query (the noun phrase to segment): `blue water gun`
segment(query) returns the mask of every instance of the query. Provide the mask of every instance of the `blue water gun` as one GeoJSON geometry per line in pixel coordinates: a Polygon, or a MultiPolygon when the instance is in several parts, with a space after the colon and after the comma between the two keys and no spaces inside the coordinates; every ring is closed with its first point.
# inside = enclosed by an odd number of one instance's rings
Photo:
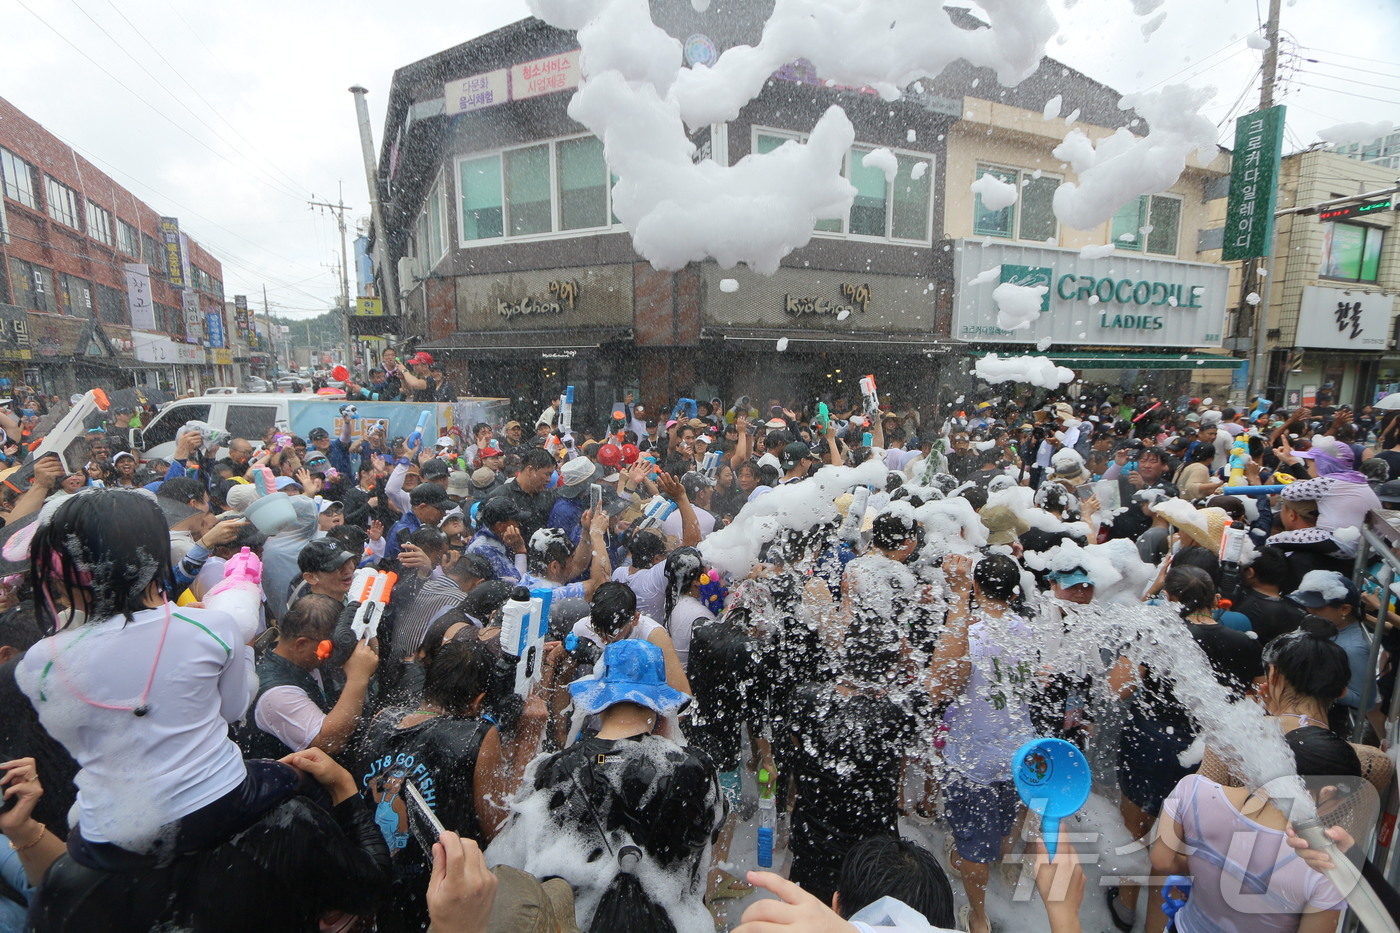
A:
{"type": "Polygon", "coordinates": [[[572,422],[572,409],[574,402],[574,386],[568,385],[565,392],[561,397],[560,412],[558,423],[558,432],[561,437],[571,434],[572,422]]]}
{"type": "Polygon", "coordinates": [[[727,591],[722,578],[718,571],[714,569],[703,571],[699,579],[699,598],[703,605],[716,616],[720,614],[724,607],[727,596],[727,591]]]}
{"type": "Polygon", "coordinates": [[[415,429],[410,435],[407,442],[408,447],[418,448],[421,444],[423,434],[427,427],[429,422],[433,415],[428,409],[421,412],[415,429]]]}

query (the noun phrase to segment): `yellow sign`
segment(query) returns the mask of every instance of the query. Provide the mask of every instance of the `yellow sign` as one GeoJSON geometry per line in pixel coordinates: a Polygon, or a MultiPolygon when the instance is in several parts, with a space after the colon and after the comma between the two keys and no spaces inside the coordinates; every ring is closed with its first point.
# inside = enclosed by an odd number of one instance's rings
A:
{"type": "Polygon", "coordinates": [[[383,316],[383,302],[381,298],[357,297],[355,316],[383,316]]]}
{"type": "Polygon", "coordinates": [[[231,350],[226,348],[211,348],[212,363],[215,365],[233,365],[233,355],[231,350]]]}

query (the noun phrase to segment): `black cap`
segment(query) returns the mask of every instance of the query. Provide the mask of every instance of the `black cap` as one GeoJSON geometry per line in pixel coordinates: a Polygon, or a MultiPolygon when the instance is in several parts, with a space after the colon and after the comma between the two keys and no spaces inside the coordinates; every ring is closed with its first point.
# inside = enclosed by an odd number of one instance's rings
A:
{"type": "Polygon", "coordinates": [[[447,476],[451,473],[450,466],[443,460],[434,458],[428,460],[420,465],[420,473],[423,479],[428,479],[447,476]]]}
{"type": "Polygon", "coordinates": [[[297,561],[299,570],[304,573],[313,572],[327,573],[337,570],[348,561],[356,559],[356,555],[344,549],[339,541],[331,538],[320,538],[307,543],[300,552],[297,561]]]}
{"type": "Polygon", "coordinates": [[[410,496],[410,506],[428,505],[435,506],[446,510],[450,505],[450,500],[445,489],[438,485],[430,483],[424,483],[414,488],[410,496]]]}
{"type": "Polygon", "coordinates": [[[520,514],[513,503],[502,495],[488,499],[479,506],[477,520],[479,527],[490,527],[502,522],[520,521],[520,514]]]}
{"type": "Polygon", "coordinates": [[[323,427],[315,427],[307,434],[307,439],[313,442],[317,440],[326,439],[330,437],[328,430],[323,427]]]}
{"type": "Polygon", "coordinates": [[[454,571],[457,575],[471,577],[482,580],[491,580],[495,579],[495,573],[489,560],[482,555],[473,553],[462,554],[454,567],[454,571]]]}

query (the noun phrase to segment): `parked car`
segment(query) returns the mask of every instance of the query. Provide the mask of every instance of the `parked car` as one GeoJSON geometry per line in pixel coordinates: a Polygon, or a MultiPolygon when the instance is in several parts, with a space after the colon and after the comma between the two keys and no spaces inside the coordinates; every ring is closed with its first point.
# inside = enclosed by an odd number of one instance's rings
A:
{"type": "Polygon", "coordinates": [[[205,389],[203,395],[221,395],[240,394],[239,388],[232,386],[219,386],[205,389]]]}
{"type": "Polygon", "coordinates": [[[242,391],[246,393],[262,393],[272,391],[272,383],[269,381],[260,377],[250,375],[243,380],[242,391]]]}
{"type": "Polygon", "coordinates": [[[308,391],[312,384],[311,380],[295,374],[291,374],[280,377],[276,380],[275,387],[275,391],[282,392],[290,392],[294,391],[294,387],[299,387],[303,391],[308,391]]]}

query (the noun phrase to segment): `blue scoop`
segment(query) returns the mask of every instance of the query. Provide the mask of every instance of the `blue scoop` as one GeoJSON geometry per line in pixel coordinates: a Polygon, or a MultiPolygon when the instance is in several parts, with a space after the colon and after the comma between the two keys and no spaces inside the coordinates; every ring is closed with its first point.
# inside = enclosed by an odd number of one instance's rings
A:
{"type": "Polygon", "coordinates": [[[1076,746],[1062,739],[1040,738],[1028,742],[1016,751],[1011,761],[1014,784],[1023,802],[1041,817],[1043,834],[1048,854],[1052,860],[1056,854],[1060,820],[1078,811],[1088,799],[1091,786],[1091,776],[1087,760],[1076,746]]]}

